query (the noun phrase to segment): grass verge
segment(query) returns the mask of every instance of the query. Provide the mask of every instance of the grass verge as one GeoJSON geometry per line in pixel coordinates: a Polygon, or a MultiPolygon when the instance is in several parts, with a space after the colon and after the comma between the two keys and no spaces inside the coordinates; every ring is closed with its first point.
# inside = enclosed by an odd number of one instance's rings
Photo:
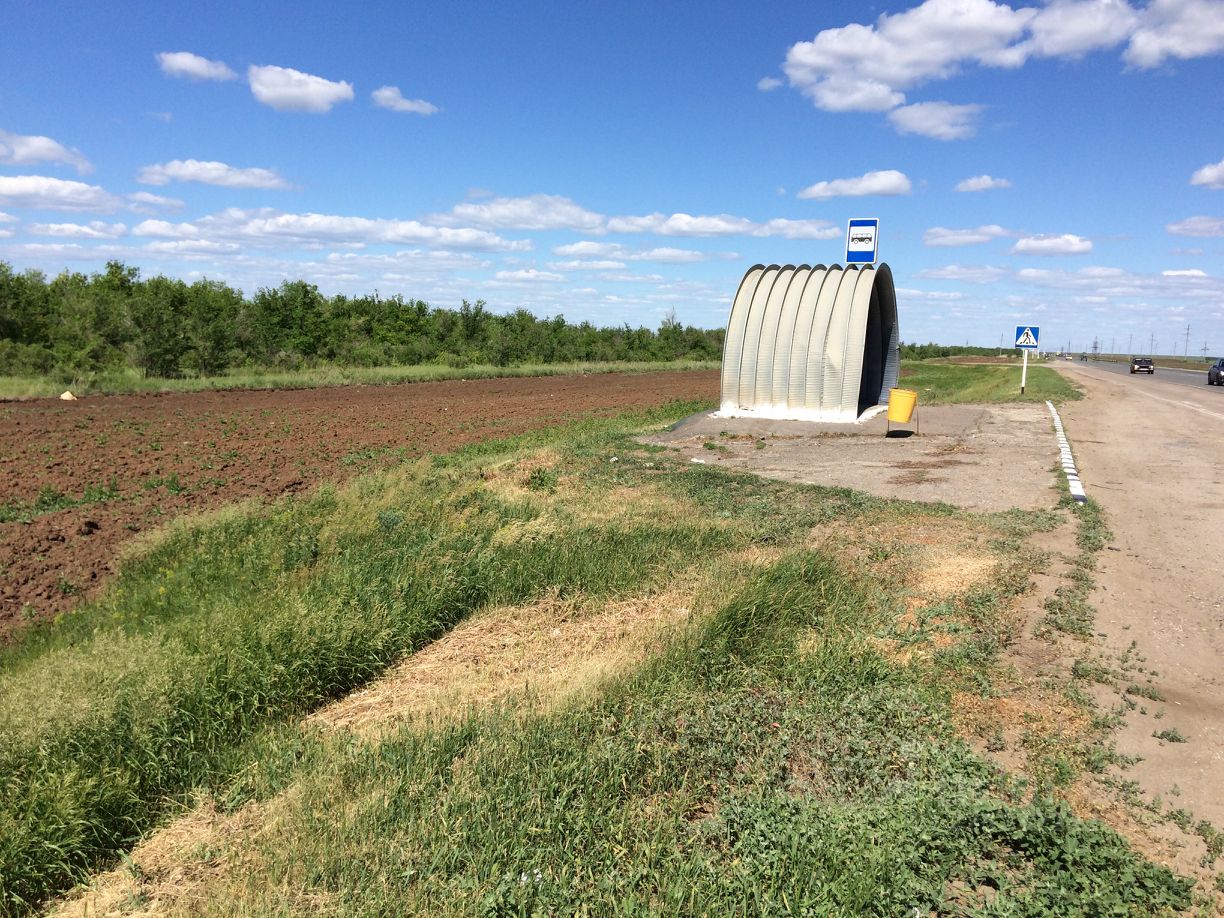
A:
{"type": "Polygon", "coordinates": [[[460,368],[442,365],[375,367],[348,367],[326,366],[290,371],[243,369],[212,377],[168,379],[144,376],[134,371],[89,374],[68,384],[45,378],[0,376],[0,400],[57,396],[67,389],[78,395],[154,392],[188,392],[230,389],[288,389],[348,385],[382,385],[445,380],[535,376],[578,375],[620,372],[633,373],[717,369],[720,363],[707,361],[672,361],[668,362],[600,362],[510,366],[504,367],[477,365],[460,368]]]}
{"type": "Polygon", "coordinates": [[[1082,392],[1061,374],[1047,367],[1029,366],[1024,395],[1020,394],[1021,368],[1017,366],[1000,366],[982,365],[964,366],[928,361],[903,361],[900,386],[918,391],[920,404],[958,404],[975,403],[1067,401],[1082,398],[1082,392]]]}
{"type": "Polygon", "coordinates": [[[225,812],[267,814],[259,831],[191,851],[211,911],[226,914],[331,914],[755,913],[878,914],[929,913],[1149,915],[1185,904],[1186,883],[1134,854],[1107,826],[1081,820],[1041,789],[1010,779],[958,738],[950,705],[955,692],[989,692],[998,655],[1010,639],[1009,603],[1028,583],[1018,540],[1057,521],[1048,513],[1009,513],[981,519],[946,508],[885,501],[847,490],[792,486],[682,463],[627,438],[628,430],[673,419],[696,406],[544,431],[363,477],[343,488],[181,523],[128,564],[111,593],[0,655],[0,911],[19,915],[122,852],[165,815],[203,795],[225,812]],[[541,708],[505,695],[371,739],[300,718],[486,609],[551,600],[604,609],[629,597],[653,597],[687,583],[692,617],[652,659],[606,673],[599,691],[541,708]]]}

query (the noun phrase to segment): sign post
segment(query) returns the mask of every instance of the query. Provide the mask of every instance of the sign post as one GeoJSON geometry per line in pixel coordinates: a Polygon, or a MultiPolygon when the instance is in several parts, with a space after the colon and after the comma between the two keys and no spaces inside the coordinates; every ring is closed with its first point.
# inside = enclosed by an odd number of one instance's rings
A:
{"type": "Polygon", "coordinates": [[[1025,391],[1027,374],[1028,354],[1030,350],[1039,350],[1039,336],[1040,330],[1039,326],[1016,326],[1015,347],[1021,349],[1023,353],[1022,375],[1020,392],[1023,396],[1025,391]]]}

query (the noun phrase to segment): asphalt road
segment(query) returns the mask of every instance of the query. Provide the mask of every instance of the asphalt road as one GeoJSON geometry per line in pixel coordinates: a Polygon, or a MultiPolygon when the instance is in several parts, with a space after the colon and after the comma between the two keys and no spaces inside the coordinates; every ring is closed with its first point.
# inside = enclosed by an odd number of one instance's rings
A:
{"type": "MultiPolygon", "coordinates": [[[[1128,376],[1140,384],[1151,379],[1158,379],[1169,382],[1207,388],[1206,379],[1207,374],[1205,369],[1200,371],[1175,369],[1166,367],[1162,368],[1158,359],[1156,359],[1156,373],[1150,375],[1143,373],[1131,375],[1129,371],[1129,364],[1124,363],[1096,362],[1064,361],[1065,366],[1090,367],[1128,376]]],[[[1218,387],[1223,394],[1224,387],[1218,387]]]]}

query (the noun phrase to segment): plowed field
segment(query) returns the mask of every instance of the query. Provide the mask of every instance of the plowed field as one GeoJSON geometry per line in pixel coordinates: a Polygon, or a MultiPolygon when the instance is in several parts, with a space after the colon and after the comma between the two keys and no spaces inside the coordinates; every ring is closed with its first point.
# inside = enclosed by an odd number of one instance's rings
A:
{"type": "Polygon", "coordinates": [[[717,371],[701,371],[439,382],[392,386],[90,397],[73,402],[45,399],[0,404],[0,642],[27,621],[58,614],[97,592],[113,570],[120,546],[140,530],[160,525],[174,516],[252,498],[272,498],[343,478],[383,463],[436,452],[582,417],[614,414],[627,409],[660,405],[674,399],[715,399],[718,391],[717,371]]]}

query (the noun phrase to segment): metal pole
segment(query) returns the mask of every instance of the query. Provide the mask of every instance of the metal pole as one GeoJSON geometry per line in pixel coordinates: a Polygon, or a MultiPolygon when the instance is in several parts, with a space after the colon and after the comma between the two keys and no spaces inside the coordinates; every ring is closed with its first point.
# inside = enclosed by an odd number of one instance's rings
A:
{"type": "Polygon", "coordinates": [[[1022,378],[1021,383],[1021,394],[1023,395],[1025,391],[1027,374],[1028,352],[1029,352],[1027,348],[1023,350],[1022,378]]]}

